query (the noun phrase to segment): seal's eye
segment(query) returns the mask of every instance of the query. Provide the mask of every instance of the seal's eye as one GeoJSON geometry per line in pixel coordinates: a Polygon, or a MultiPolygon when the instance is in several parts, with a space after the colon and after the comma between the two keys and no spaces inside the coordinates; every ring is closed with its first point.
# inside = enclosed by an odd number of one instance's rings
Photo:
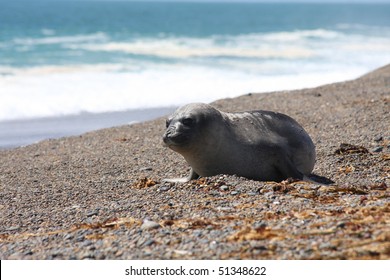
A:
{"type": "Polygon", "coordinates": [[[183,125],[188,126],[192,126],[196,123],[195,122],[193,118],[184,118],[182,121],[183,125]]]}
{"type": "Polygon", "coordinates": [[[170,124],[171,120],[170,119],[166,119],[166,128],[168,128],[170,124]]]}

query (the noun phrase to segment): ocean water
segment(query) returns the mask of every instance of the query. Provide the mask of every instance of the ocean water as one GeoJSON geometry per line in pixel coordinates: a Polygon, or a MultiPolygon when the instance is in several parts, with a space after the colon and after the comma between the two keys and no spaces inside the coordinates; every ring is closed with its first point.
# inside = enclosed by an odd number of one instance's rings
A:
{"type": "Polygon", "coordinates": [[[89,113],[101,113],[150,108],[178,106],[190,102],[208,102],[221,98],[238,96],[250,92],[261,92],[309,87],[355,78],[390,62],[390,4],[297,4],[223,3],[167,3],[68,1],[49,2],[39,1],[10,1],[0,2],[0,122],[75,115],[89,113]]]}

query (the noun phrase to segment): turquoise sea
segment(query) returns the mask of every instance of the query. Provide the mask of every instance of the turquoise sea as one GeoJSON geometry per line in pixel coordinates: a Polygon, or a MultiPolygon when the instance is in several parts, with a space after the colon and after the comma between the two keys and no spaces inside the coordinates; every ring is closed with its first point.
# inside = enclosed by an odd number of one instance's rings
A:
{"type": "Polygon", "coordinates": [[[282,4],[246,3],[165,3],[84,1],[0,1],[0,123],[48,117],[70,116],[88,113],[102,113],[151,108],[171,107],[190,102],[209,102],[219,98],[232,97],[251,92],[261,92],[309,87],[355,78],[367,72],[390,62],[390,4],[282,4]]]}

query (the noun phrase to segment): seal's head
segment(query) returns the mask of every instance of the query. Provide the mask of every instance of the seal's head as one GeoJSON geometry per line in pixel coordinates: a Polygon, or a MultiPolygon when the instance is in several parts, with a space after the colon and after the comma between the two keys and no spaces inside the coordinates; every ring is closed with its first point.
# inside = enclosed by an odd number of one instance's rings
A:
{"type": "Polygon", "coordinates": [[[202,136],[202,131],[207,130],[213,119],[221,117],[220,112],[211,106],[203,103],[192,103],[179,108],[166,120],[166,130],[163,136],[163,140],[166,145],[173,150],[179,152],[190,149],[192,145],[198,142],[202,136]]]}

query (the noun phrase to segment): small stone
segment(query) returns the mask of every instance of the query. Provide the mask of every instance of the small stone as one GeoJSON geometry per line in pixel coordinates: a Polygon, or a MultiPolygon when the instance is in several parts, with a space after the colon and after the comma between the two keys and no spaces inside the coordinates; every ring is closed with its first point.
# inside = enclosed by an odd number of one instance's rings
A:
{"type": "Polygon", "coordinates": [[[85,237],[83,236],[79,236],[76,238],[76,242],[83,242],[85,239],[85,237]]]}
{"type": "Polygon", "coordinates": [[[345,222],[339,222],[336,227],[339,228],[345,228],[346,224],[345,222]]]}
{"type": "Polygon", "coordinates": [[[14,231],[19,229],[21,227],[17,226],[13,226],[8,228],[7,227],[6,231],[14,231]]]}
{"type": "Polygon", "coordinates": [[[94,210],[94,211],[87,212],[86,216],[89,217],[95,216],[98,215],[98,211],[94,210]]]}
{"type": "Polygon", "coordinates": [[[160,224],[153,221],[148,220],[144,220],[143,223],[140,228],[142,229],[140,230],[145,230],[156,229],[160,227],[161,227],[160,224]]]}
{"type": "Polygon", "coordinates": [[[232,208],[230,207],[218,207],[217,210],[222,211],[232,211],[232,208]]]}
{"type": "Polygon", "coordinates": [[[155,243],[156,242],[152,239],[148,239],[150,240],[145,241],[144,246],[149,246],[155,243]]]}
{"type": "Polygon", "coordinates": [[[373,147],[372,152],[380,152],[384,149],[382,148],[384,147],[378,146],[374,148],[373,147]]]}
{"type": "Polygon", "coordinates": [[[64,240],[69,240],[73,239],[73,235],[69,234],[67,234],[64,236],[64,240]]]}
{"type": "Polygon", "coordinates": [[[88,240],[87,240],[83,241],[83,242],[82,246],[85,247],[87,247],[93,244],[92,241],[88,240]]]}
{"type": "Polygon", "coordinates": [[[142,171],[151,171],[154,169],[151,167],[143,167],[138,170],[142,171]]]}
{"type": "MultiPolygon", "coordinates": [[[[118,251],[114,254],[115,256],[116,257],[121,257],[123,255],[123,251],[118,251]]],[[[103,259],[104,259],[104,258],[103,257],[103,259]]]]}
{"type": "Polygon", "coordinates": [[[218,245],[219,244],[215,241],[211,241],[209,245],[209,248],[213,250],[217,249],[218,245]]]}
{"type": "Polygon", "coordinates": [[[236,195],[240,192],[234,191],[233,191],[229,194],[234,195],[236,195]]]}
{"type": "Polygon", "coordinates": [[[257,221],[253,223],[252,226],[254,229],[258,229],[265,228],[267,227],[267,223],[261,221],[257,221]]]}
{"type": "Polygon", "coordinates": [[[198,237],[202,236],[203,232],[200,230],[195,230],[191,233],[195,236],[198,237]]]}
{"type": "Polygon", "coordinates": [[[81,259],[93,259],[95,258],[93,254],[90,252],[85,252],[81,255],[81,259]]]}
{"type": "Polygon", "coordinates": [[[178,255],[191,255],[192,253],[190,251],[184,250],[174,250],[173,252],[178,255]]]}
{"type": "Polygon", "coordinates": [[[220,188],[221,191],[225,191],[229,190],[229,187],[225,185],[222,185],[220,188]]]}
{"type": "Polygon", "coordinates": [[[169,186],[163,185],[165,186],[162,186],[157,190],[162,191],[168,191],[170,188],[170,186],[169,186]]]}
{"type": "Polygon", "coordinates": [[[375,143],[376,142],[379,142],[383,140],[383,137],[382,136],[378,136],[374,138],[375,143]]]}

